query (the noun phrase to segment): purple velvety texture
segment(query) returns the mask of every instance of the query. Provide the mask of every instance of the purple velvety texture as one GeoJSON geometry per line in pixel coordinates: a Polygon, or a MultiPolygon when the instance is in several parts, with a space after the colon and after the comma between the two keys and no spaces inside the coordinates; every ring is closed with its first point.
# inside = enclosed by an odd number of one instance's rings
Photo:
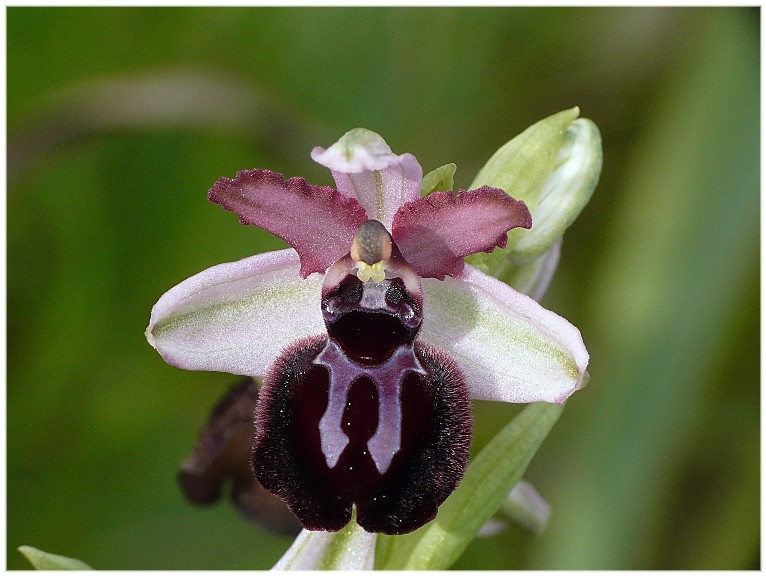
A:
{"type": "Polygon", "coordinates": [[[339,530],[349,521],[353,504],[357,509],[357,522],[369,532],[406,533],[428,522],[461,478],[467,462],[471,431],[470,400],[462,373],[448,356],[415,341],[423,316],[419,289],[412,295],[401,278],[365,283],[349,273],[343,280],[327,282],[321,305],[329,336],[304,339],[286,348],[266,377],[256,414],[257,430],[253,452],[253,469],[264,486],[282,498],[308,529],[339,530]]]}
{"type": "Polygon", "coordinates": [[[247,519],[275,532],[296,536],[300,529],[300,524],[296,518],[281,501],[261,486],[252,473],[249,462],[255,428],[254,415],[258,397],[258,388],[253,378],[244,378],[239,384],[231,388],[215,407],[199,438],[190,457],[181,464],[177,478],[182,491],[189,502],[200,505],[211,505],[220,499],[224,482],[228,479],[232,480],[231,499],[237,510],[247,519]]]}
{"type": "Polygon", "coordinates": [[[350,520],[352,504],[356,506],[358,523],[367,531],[400,534],[414,530],[433,519],[439,506],[459,483],[467,464],[472,425],[468,392],[459,369],[449,358],[428,346],[415,342],[414,351],[426,375],[410,372],[404,379],[401,389],[401,446],[386,472],[381,475],[366,447],[378,427],[378,389],[370,378],[361,376],[350,385],[343,417],[343,431],[349,440],[335,467],[329,467],[320,438],[319,423],[326,409],[330,382],[327,369],[312,362],[328,342],[320,337],[298,342],[284,352],[264,383],[256,414],[257,430],[253,453],[253,470],[265,487],[283,499],[307,529],[338,531],[350,520]]]}

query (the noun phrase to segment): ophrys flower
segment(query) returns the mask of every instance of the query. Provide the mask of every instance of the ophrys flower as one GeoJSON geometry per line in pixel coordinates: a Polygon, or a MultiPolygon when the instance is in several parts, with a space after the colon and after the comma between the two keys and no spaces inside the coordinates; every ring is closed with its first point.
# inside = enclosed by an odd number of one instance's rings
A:
{"type": "Polygon", "coordinates": [[[331,169],[338,190],[263,170],[241,171],[235,179],[222,178],[210,189],[209,199],[238,214],[242,223],[261,226],[285,240],[292,248],[210,268],[169,290],[154,307],[147,337],[169,363],[183,368],[221,371],[265,378],[256,413],[253,470],[262,485],[283,499],[308,529],[339,530],[349,521],[354,506],[358,523],[368,531],[404,534],[428,522],[458,483],[467,464],[471,431],[470,398],[518,402],[561,402],[582,385],[588,356],[578,330],[565,320],[497,280],[463,263],[464,256],[504,246],[509,229],[533,225],[527,207],[499,189],[486,186],[457,194],[439,192],[420,198],[421,168],[412,154],[395,155],[378,134],[357,128],[327,150],[316,148],[311,157],[331,169]]]}

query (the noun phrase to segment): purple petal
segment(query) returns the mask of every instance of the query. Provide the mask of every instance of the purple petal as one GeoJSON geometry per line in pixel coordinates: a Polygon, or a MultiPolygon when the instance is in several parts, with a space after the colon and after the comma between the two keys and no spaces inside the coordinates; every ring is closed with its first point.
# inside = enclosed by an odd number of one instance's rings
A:
{"type": "Polygon", "coordinates": [[[253,469],[262,485],[283,499],[309,530],[338,530],[348,522],[355,505],[358,523],[369,531],[396,534],[412,531],[432,519],[440,505],[457,484],[467,463],[471,426],[469,393],[459,368],[448,356],[420,342],[413,342],[421,322],[422,289],[418,280],[413,294],[400,277],[365,284],[347,271],[347,255],[327,271],[321,303],[328,335],[301,339],[284,349],[265,378],[256,415],[258,426],[253,448],[253,469]]]}
{"type": "Polygon", "coordinates": [[[365,129],[356,129],[349,132],[328,149],[317,147],[312,150],[312,159],[330,169],[339,191],[349,198],[356,198],[364,207],[369,218],[382,222],[390,231],[394,215],[401,205],[420,198],[420,185],[422,178],[422,169],[414,156],[410,154],[395,155],[379,135],[365,129]]]}
{"type": "Polygon", "coordinates": [[[169,364],[185,369],[218,371],[251,376],[264,376],[283,348],[302,337],[325,332],[320,306],[321,277],[315,276],[302,280],[299,274],[299,258],[294,250],[288,249],[259,255],[235,262],[214,266],[184,281],[164,294],[153,308],[146,334],[148,340],[169,364]]]}
{"type": "Polygon", "coordinates": [[[355,199],[345,197],[329,187],[308,185],[304,179],[295,177],[286,181],[282,175],[266,170],[239,171],[235,179],[221,178],[210,188],[208,196],[210,200],[239,215],[241,224],[260,226],[286,241],[298,252],[301,262],[301,276],[305,277],[314,272],[323,272],[334,262],[348,252],[357,229],[361,223],[367,219],[362,207],[355,199]]]}
{"type": "Polygon", "coordinates": [[[579,331],[565,319],[545,309],[532,299],[467,265],[460,279],[447,278],[443,281],[424,279],[423,285],[426,296],[424,320],[419,338],[450,355],[462,369],[472,398],[519,403],[542,401],[560,403],[585,384],[588,356],[579,331]]]}
{"type": "Polygon", "coordinates": [[[423,278],[443,279],[446,274],[457,278],[463,269],[463,257],[478,252],[489,252],[498,247],[506,247],[508,230],[517,227],[530,228],[532,224],[530,214],[525,204],[512,198],[500,189],[483,186],[477,190],[463,191],[456,195],[446,192],[437,192],[403,206],[395,215],[392,230],[393,238],[405,258],[423,278]]]}

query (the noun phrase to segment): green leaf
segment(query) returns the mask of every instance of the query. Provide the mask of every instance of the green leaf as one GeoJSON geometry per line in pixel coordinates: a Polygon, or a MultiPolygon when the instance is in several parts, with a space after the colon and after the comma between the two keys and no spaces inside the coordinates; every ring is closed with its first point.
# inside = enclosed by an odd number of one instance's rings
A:
{"type": "Polygon", "coordinates": [[[90,566],[79,560],[42,551],[30,546],[23,545],[18,547],[18,551],[28,559],[35,569],[40,570],[93,570],[90,566]]]}
{"type": "Polygon", "coordinates": [[[454,186],[454,175],[456,171],[456,166],[453,162],[442,166],[433,170],[424,176],[421,182],[421,196],[426,196],[436,191],[451,191],[454,186]]]}
{"type": "Polygon", "coordinates": [[[532,458],[563,410],[563,405],[536,403],[529,405],[491,440],[470,464],[460,485],[440,508],[437,516],[432,522],[412,533],[401,536],[382,536],[378,539],[381,543],[377,567],[384,569],[447,569],[453,564],[473,539],[483,524],[493,516],[504,502],[510,490],[517,484],[532,458]]]}

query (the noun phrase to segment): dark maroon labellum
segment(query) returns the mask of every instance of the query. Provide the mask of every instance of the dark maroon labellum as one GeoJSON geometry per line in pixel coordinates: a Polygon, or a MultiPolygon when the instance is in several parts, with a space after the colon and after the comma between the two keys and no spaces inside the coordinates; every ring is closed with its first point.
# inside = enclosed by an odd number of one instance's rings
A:
{"type": "Polygon", "coordinates": [[[313,530],[339,530],[349,522],[353,505],[357,521],[366,531],[399,534],[410,532],[434,518],[438,507],[457,485],[467,464],[472,425],[468,392],[459,369],[449,357],[415,339],[422,320],[422,293],[418,278],[394,248],[394,270],[401,275],[378,282],[358,280],[349,257],[340,260],[327,272],[321,303],[328,334],[298,341],[282,353],[264,382],[256,414],[257,428],[253,451],[253,468],[260,483],[285,501],[306,528],[313,530]]]}
{"type": "Polygon", "coordinates": [[[243,517],[271,531],[294,536],[300,531],[300,524],[284,503],[262,487],[253,475],[249,461],[253,436],[255,430],[253,416],[259,395],[257,383],[251,378],[246,378],[229,390],[216,406],[209,418],[190,457],[181,464],[177,478],[182,491],[189,502],[200,505],[210,505],[220,499],[225,483],[231,482],[231,501],[243,517]]]}

